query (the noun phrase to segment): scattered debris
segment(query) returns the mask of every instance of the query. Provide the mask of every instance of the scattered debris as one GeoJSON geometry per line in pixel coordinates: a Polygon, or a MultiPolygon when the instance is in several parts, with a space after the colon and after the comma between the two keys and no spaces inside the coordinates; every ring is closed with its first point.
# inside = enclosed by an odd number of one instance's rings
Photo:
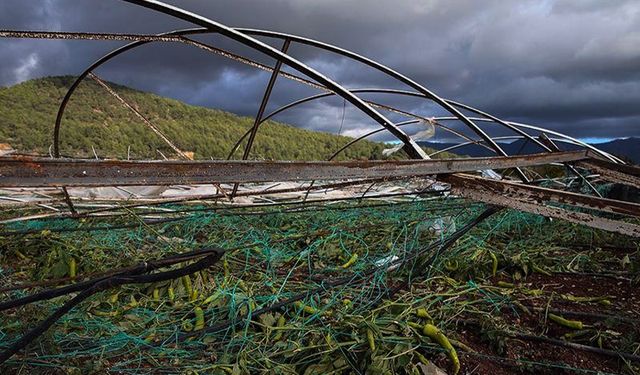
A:
{"type": "Polygon", "coordinates": [[[512,374],[516,367],[541,374],[572,373],[636,373],[640,371],[639,340],[640,205],[629,200],[602,198],[615,183],[637,188],[640,169],[568,136],[535,126],[504,121],[467,105],[444,99],[387,67],[352,52],[305,38],[263,30],[233,29],[159,2],[129,1],[204,27],[153,35],[0,30],[0,37],[131,41],[129,45],[109,53],[80,75],[63,99],[55,125],[51,158],[20,155],[7,144],[0,144],[0,297],[0,370],[5,371],[180,373],[242,374],[247,373],[309,374],[464,373],[512,374]],[[180,42],[272,73],[253,125],[230,152],[230,159],[248,136],[242,160],[199,161],[171,141],[161,128],[92,72],[113,58],[150,42],[180,42]],[[77,86],[89,76],[174,150],[156,161],[118,160],[97,160],[61,158],[60,141],[64,111],[77,86]],[[350,141],[322,162],[251,161],[253,139],[272,116],[300,104],[335,95],[356,108],[382,127],[350,141]],[[414,89],[348,89],[287,54],[289,44],[301,44],[360,62],[414,89]],[[438,132],[458,136],[462,141],[447,151],[473,143],[494,151],[496,157],[435,159],[440,151],[429,154],[416,143],[438,132]],[[389,131],[400,143],[382,153],[397,160],[331,162],[359,140],[383,131],[389,131]],[[428,118],[385,104],[359,98],[360,93],[378,93],[423,99],[438,105],[452,116],[428,118]],[[322,91],[265,114],[272,88],[280,76],[322,91]],[[276,60],[275,68],[189,37],[214,31],[276,60]],[[541,154],[509,156],[480,126],[488,123],[511,133],[501,140],[525,140],[539,146],[541,154]],[[279,49],[254,40],[255,36],[284,41],[279,49]],[[473,138],[447,125],[452,120],[467,127],[473,138]],[[401,127],[415,124],[422,130],[409,137],[401,127]],[[391,122],[382,111],[408,118],[403,122],[391,122]],[[561,152],[566,143],[583,146],[581,151],[561,152]]]}

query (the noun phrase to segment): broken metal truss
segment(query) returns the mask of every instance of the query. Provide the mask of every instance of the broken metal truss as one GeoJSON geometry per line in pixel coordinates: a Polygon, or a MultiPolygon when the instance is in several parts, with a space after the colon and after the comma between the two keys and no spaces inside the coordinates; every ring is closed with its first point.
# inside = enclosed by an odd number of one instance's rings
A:
{"type": "MultiPolygon", "coordinates": [[[[556,197],[567,197],[566,192],[529,186],[535,177],[526,167],[552,164],[565,166],[567,174],[574,176],[596,196],[572,193],[570,200],[559,202],[565,205],[601,209],[602,198],[592,182],[594,178],[639,188],[640,174],[636,168],[624,165],[620,159],[571,137],[536,126],[505,121],[473,107],[444,98],[406,76],[378,62],[343,48],[300,36],[264,30],[230,27],[190,12],[154,0],[123,0],[192,23],[198,27],[154,35],[134,34],[0,30],[0,37],[81,40],[127,41],[131,42],[103,56],[82,72],[68,90],[60,105],[53,130],[53,159],[15,157],[0,159],[0,187],[60,187],[71,214],[78,214],[67,188],[74,186],[87,187],[145,185],[210,184],[232,183],[231,193],[219,189],[222,195],[233,200],[241,183],[293,181],[386,180],[442,175],[440,180],[450,184],[454,192],[472,199],[555,217],[557,208],[533,209],[556,197]],[[65,109],[76,89],[85,78],[91,78],[133,112],[183,159],[190,159],[153,124],[95,74],[95,70],[118,56],[149,43],[167,43],[183,43],[271,73],[253,125],[237,142],[229,153],[229,160],[248,138],[240,161],[98,161],[61,159],[60,140],[65,109]],[[339,162],[270,162],[250,161],[251,149],[261,127],[278,114],[306,103],[332,96],[339,97],[364,113],[381,127],[349,142],[330,156],[330,161],[352,145],[375,134],[389,132],[405,145],[403,149],[411,159],[427,159],[440,153],[478,144],[496,154],[494,158],[467,158],[451,160],[339,162]],[[293,44],[302,45],[367,66],[412,90],[380,88],[348,89],[287,53],[293,44]],[[458,145],[428,155],[401,127],[428,121],[441,130],[462,139],[458,145]],[[322,91],[316,95],[294,101],[269,113],[265,113],[275,82],[280,76],[322,91]],[[448,117],[429,117],[380,102],[361,98],[362,94],[417,98],[434,103],[449,113],[448,117]],[[242,44],[274,60],[274,67],[192,38],[207,34],[217,34],[242,44]],[[500,147],[500,140],[523,140],[547,154],[510,156],[500,147]],[[499,181],[457,174],[493,169],[514,172],[520,182],[499,181]],[[564,143],[580,146],[589,152],[560,152],[556,144],[564,143]],[[489,137],[488,127],[499,128],[514,134],[498,137],[489,137]],[[258,39],[264,37],[281,42],[280,47],[274,47],[258,39]],[[393,121],[381,111],[405,117],[406,121],[393,121]],[[496,199],[512,194],[518,195],[519,199],[496,199]],[[460,124],[476,136],[471,136],[460,130],[460,124]],[[291,68],[295,73],[284,71],[285,66],[291,68]],[[588,178],[586,170],[596,175],[588,178]],[[473,113],[474,118],[461,111],[473,113]]],[[[606,206],[618,207],[614,214],[627,215],[637,209],[636,205],[623,202],[615,204],[608,200],[606,206]]],[[[591,212],[581,212],[577,221],[589,225],[587,218],[601,219],[591,212]]],[[[599,228],[612,229],[611,225],[597,224],[599,228]]]]}

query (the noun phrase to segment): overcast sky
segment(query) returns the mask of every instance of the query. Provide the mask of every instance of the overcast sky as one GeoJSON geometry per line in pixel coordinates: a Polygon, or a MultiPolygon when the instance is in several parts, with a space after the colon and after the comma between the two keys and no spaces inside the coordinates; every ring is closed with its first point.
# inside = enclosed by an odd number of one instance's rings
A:
{"type": "MultiPolygon", "coordinates": [[[[415,0],[175,0],[171,3],[230,26],[268,29],[306,36],[343,47],[372,58],[412,78],[443,97],[464,102],[506,119],[544,126],[584,139],[640,136],[640,0],[495,1],[415,0]]],[[[269,74],[187,46],[175,44],[155,44],[143,47],[117,58],[97,72],[102,78],[198,105],[220,108],[244,115],[255,115],[269,74]]],[[[187,23],[116,0],[0,0],[0,29],[157,33],[192,26],[187,23]]],[[[42,76],[78,74],[90,63],[123,43],[92,41],[57,41],[0,39],[0,85],[6,86],[42,76]]],[[[305,128],[356,135],[378,126],[338,99],[326,99],[285,113],[277,119],[305,128]]],[[[307,47],[293,46],[289,53],[350,88],[379,87],[407,88],[368,68],[307,47]]],[[[276,85],[268,111],[296,99],[317,92],[281,78],[276,85]]],[[[365,97],[398,106],[427,117],[443,113],[423,101],[372,95],[365,97]]],[[[200,39],[273,65],[272,61],[217,36],[207,36],[200,39]]],[[[281,41],[262,39],[279,48],[281,41]]],[[[401,118],[389,115],[396,122],[401,118]]]]}

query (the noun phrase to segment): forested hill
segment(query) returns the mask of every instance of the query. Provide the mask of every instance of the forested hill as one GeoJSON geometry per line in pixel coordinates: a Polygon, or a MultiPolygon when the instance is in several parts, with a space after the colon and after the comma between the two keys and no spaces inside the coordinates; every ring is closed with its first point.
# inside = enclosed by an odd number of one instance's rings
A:
{"type": "MultiPolygon", "coordinates": [[[[87,79],[77,91],[68,106],[61,131],[61,154],[82,157],[93,157],[92,145],[99,157],[126,158],[128,146],[131,151],[131,158],[160,158],[158,150],[168,157],[176,157],[175,153],[134,114],[95,82],[87,79]]],[[[114,84],[109,84],[117,93],[130,103],[155,125],[181,150],[194,152],[196,159],[225,158],[235,142],[252,126],[253,118],[242,117],[223,111],[188,105],[182,102],[135,90],[114,84]]],[[[53,129],[58,105],[73,80],[73,76],[43,78],[29,81],[14,86],[0,89],[0,143],[7,143],[20,152],[34,152],[46,155],[52,142],[53,129]]],[[[262,126],[256,139],[251,157],[256,159],[291,160],[322,160],[351,140],[351,138],[301,129],[275,122],[268,122],[262,126]]],[[[345,151],[343,159],[380,158],[384,144],[364,141],[356,144],[345,151]]],[[[239,158],[243,152],[241,148],[236,154],[239,158]]]]}

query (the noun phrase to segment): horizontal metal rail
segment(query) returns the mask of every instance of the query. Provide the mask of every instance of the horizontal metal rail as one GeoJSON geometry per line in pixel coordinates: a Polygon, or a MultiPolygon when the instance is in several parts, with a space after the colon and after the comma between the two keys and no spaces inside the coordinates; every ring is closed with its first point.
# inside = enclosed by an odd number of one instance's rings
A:
{"type": "Polygon", "coordinates": [[[115,41],[177,41],[182,37],[169,35],[165,36],[138,34],[114,33],[70,32],[40,31],[23,31],[2,29],[0,32],[0,37],[7,38],[51,39],[70,40],[92,40],[115,41]]]}
{"type": "Polygon", "coordinates": [[[302,162],[274,161],[135,161],[60,159],[16,157],[0,158],[0,187],[124,186],[131,185],[179,185],[184,184],[239,183],[351,179],[360,178],[388,178],[421,176],[492,169],[501,169],[542,165],[558,162],[572,162],[588,160],[591,154],[587,150],[569,152],[520,156],[427,160],[326,162],[322,161],[302,162]]]}

